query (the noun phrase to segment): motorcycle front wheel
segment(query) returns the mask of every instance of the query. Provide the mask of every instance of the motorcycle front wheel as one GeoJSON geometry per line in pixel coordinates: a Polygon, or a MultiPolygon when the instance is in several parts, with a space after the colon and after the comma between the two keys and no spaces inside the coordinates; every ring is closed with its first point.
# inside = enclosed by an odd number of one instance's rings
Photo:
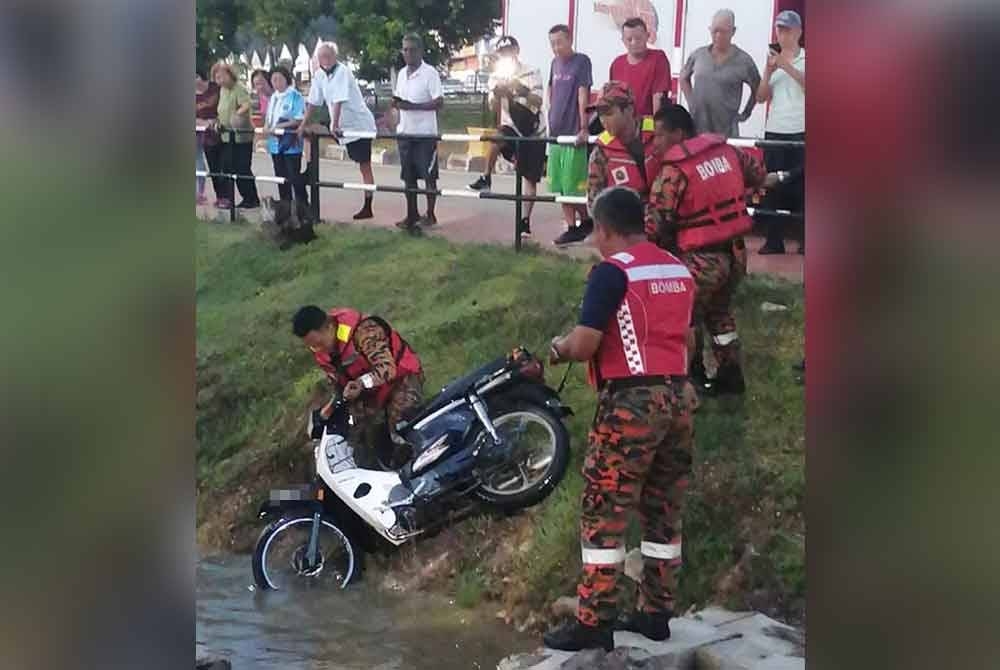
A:
{"type": "Polygon", "coordinates": [[[311,562],[308,557],[308,548],[313,526],[313,515],[304,509],[301,513],[281,517],[268,524],[261,533],[254,550],[252,561],[253,574],[256,585],[263,590],[296,588],[345,588],[358,573],[360,555],[351,539],[327,516],[321,516],[317,540],[317,560],[311,562]]]}
{"type": "MultiPolygon", "coordinates": [[[[481,484],[475,491],[475,495],[492,506],[511,512],[532,506],[546,498],[563,479],[570,459],[570,438],[564,423],[550,411],[536,404],[520,400],[490,407],[489,415],[510,456],[506,463],[483,472],[481,484]]],[[[483,430],[476,439],[490,440],[483,430]]]]}

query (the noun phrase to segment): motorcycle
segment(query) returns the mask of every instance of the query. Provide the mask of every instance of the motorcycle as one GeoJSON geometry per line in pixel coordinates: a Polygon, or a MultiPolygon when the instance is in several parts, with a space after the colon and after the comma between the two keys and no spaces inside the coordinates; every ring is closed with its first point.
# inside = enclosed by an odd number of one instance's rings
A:
{"type": "Polygon", "coordinates": [[[482,506],[509,513],[532,506],[547,498],[564,477],[570,456],[570,439],[563,419],[573,413],[559,398],[567,376],[556,391],[545,384],[543,362],[520,347],[508,356],[500,358],[449,384],[412,417],[396,426],[397,432],[412,448],[412,456],[396,471],[359,467],[347,433],[353,422],[346,402],[335,396],[333,413],[326,421],[314,410],[309,435],[318,442],[314,447],[315,475],[312,484],[272,491],[268,501],[260,505],[259,518],[267,520],[254,549],[252,564],[254,580],[259,589],[281,589],[305,582],[343,589],[359,574],[363,554],[399,546],[449,522],[456,514],[482,506]]]}

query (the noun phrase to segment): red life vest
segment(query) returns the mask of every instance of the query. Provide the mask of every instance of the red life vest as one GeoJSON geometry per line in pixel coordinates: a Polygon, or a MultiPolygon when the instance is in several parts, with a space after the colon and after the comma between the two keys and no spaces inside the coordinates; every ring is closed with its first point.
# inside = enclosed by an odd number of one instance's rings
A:
{"type": "Polygon", "coordinates": [[[626,294],[613,320],[606,327],[597,353],[591,362],[588,376],[591,384],[598,388],[607,380],[639,376],[662,375],[687,375],[688,358],[687,335],[690,326],[695,294],[695,283],[687,267],[673,255],[650,242],[643,242],[604,260],[624,270],[628,281],[626,294]]]}
{"type": "MultiPolygon", "coordinates": [[[[349,308],[333,308],[327,313],[336,321],[336,357],[328,351],[314,352],[314,358],[321,369],[342,388],[349,381],[357,380],[372,370],[367,358],[355,349],[353,339],[354,331],[359,322],[367,318],[377,319],[389,331],[391,349],[397,365],[397,379],[410,374],[419,374],[422,370],[420,361],[416,353],[400,335],[383,320],[378,317],[371,317],[349,308]]],[[[373,393],[376,406],[384,407],[394,386],[395,379],[364,392],[373,393]]]]}
{"type": "Polygon", "coordinates": [[[606,130],[598,136],[597,144],[601,146],[608,160],[605,188],[624,186],[634,189],[643,197],[648,195],[650,188],[660,169],[663,157],[653,149],[654,131],[654,122],[652,117],[646,116],[641,119],[639,129],[646,163],[641,167],[635,160],[625,144],[606,130]]]}
{"type": "Polygon", "coordinates": [[[671,147],[664,156],[664,162],[673,165],[685,175],[687,182],[686,194],[677,209],[677,246],[682,251],[690,251],[705,247],[724,243],[749,232],[753,223],[746,209],[746,187],[738,151],[726,143],[725,138],[719,135],[703,134],[671,147]]]}

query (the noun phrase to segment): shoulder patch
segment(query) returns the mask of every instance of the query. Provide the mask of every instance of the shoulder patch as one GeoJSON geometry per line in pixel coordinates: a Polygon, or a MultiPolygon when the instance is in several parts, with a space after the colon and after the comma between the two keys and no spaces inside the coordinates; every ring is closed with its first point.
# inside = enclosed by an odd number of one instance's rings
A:
{"type": "Polygon", "coordinates": [[[598,137],[598,141],[605,145],[610,144],[614,140],[614,136],[609,132],[605,129],[598,137]]]}
{"type": "Polygon", "coordinates": [[[627,264],[632,263],[635,259],[635,257],[627,252],[621,252],[610,257],[622,263],[627,264]]]}
{"type": "Polygon", "coordinates": [[[337,340],[344,342],[348,342],[350,338],[352,330],[349,325],[343,324],[338,324],[336,334],[337,340]]]}

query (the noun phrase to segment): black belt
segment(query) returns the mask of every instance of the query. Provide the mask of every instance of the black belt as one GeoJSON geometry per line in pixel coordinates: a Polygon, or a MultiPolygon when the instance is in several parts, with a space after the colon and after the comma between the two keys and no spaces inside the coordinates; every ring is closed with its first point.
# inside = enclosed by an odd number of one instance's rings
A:
{"type": "Polygon", "coordinates": [[[667,386],[675,382],[682,382],[687,378],[682,375],[672,375],[668,376],[660,375],[649,375],[645,376],[634,376],[607,380],[603,383],[602,388],[610,393],[625,389],[638,387],[667,386]]]}

